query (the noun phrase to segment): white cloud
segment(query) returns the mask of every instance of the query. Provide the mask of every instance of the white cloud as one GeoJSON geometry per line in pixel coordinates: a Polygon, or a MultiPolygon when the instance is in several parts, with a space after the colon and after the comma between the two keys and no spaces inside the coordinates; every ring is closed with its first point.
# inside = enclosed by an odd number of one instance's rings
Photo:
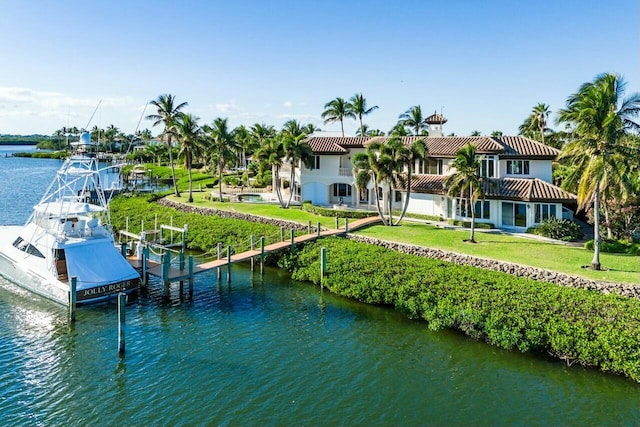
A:
{"type": "Polygon", "coordinates": [[[293,106],[293,102],[289,101],[285,101],[283,104],[283,107],[287,108],[291,108],[293,106]]]}
{"type": "Polygon", "coordinates": [[[241,110],[234,100],[232,100],[228,103],[219,103],[215,104],[215,110],[223,113],[236,112],[242,111],[241,110]]]}

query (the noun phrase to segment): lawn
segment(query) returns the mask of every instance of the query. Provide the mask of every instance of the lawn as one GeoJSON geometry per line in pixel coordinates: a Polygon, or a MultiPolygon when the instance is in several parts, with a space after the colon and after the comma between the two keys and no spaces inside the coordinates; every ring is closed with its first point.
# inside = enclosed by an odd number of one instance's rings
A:
{"type": "MultiPolygon", "coordinates": [[[[357,231],[357,234],[381,239],[413,244],[486,258],[506,261],[570,274],[592,279],[625,283],[640,284],[640,257],[630,255],[601,253],[601,262],[606,271],[596,271],[582,267],[590,264],[593,253],[582,248],[550,243],[528,238],[504,234],[476,231],[476,244],[464,242],[469,236],[469,232],[465,230],[440,228],[433,225],[404,221],[400,227],[387,227],[379,225],[357,231]]],[[[203,198],[211,192],[193,192],[194,205],[246,213],[272,218],[288,220],[307,225],[310,220],[314,227],[319,221],[325,228],[335,228],[335,219],[331,217],[323,217],[306,212],[297,207],[283,208],[276,204],[252,203],[212,202],[203,198]]],[[[186,203],[188,192],[182,192],[180,198],[169,196],[171,200],[186,203]]]]}
{"type": "Polygon", "coordinates": [[[413,244],[491,259],[501,260],[561,272],[593,279],[627,283],[640,284],[640,257],[622,254],[601,253],[601,263],[608,271],[596,271],[581,267],[590,264],[593,253],[582,248],[568,246],[540,241],[528,238],[496,233],[476,232],[476,244],[462,241],[469,237],[469,232],[465,230],[444,229],[428,224],[405,222],[399,227],[372,226],[356,232],[356,234],[387,240],[413,244]]]}

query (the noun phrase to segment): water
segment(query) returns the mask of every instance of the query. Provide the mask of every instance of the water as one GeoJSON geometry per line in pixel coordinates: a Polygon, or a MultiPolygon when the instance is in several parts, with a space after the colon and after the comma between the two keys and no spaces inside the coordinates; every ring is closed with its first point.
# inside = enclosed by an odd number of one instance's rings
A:
{"type": "MultiPolygon", "coordinates": [[[[23,291],[0,278],[0,425],[464,425],[640,425],[640,387],[631,381],[538,356],[502,351],[452,332],[429,332],[422,323],[409,321],[394,311],[341,299],[307,284],[291,282],[286,274],[269,268],[263,278],[243,266],[234,266],[232,284],[218,283],[215,274],[197,276],[193,298],[180,299],[175,288],[170,303],[162,303],[152,297],[142,297],[127,307],[127,344],[125,357],[117,357],[116,306],[112,303],[79,309],[75,325],[68,324],[66,309],[23,291]]],[[[21,192],[35,193],[35,203],[59,164],[55,161],[0,158],[0,177],[3,181],[0,203],[0,222],[29,209],[16,203],[21,192]],[[22,175],[8,172],[24,168],[22,175]],[[39,176],[50,176],[41,185],[39,176]]]]}

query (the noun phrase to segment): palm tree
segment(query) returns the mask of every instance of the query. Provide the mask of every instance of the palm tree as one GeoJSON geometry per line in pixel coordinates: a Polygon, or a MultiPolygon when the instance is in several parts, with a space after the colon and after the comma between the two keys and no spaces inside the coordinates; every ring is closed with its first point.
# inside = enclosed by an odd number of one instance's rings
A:
{"type": "Polygon", "coordinates": [[[601,194],[609,182],[616,179],[612,176],[623,170],[616,161],[627,162],[637,158],[637,153],[628,153],[621,141],[629,130],[638,132],[640,125],[634,119],[640,111],[640,94],[636,93],[623,99],[626,84],[620,75],[606,73],[596,76],[593,82],[584,83],[577,92],[568,97],[566,107],[558,112],[558,123],[567,123],[575,126],[574,131],[575,139],[565,144],[558,158],[567,160],[574,168],[563,184],[572,185],[579,182],[577,195],[579,208],[585,209],[588,204],[593,203],[594,231],[594,256],[591,263],[592,269],[601,270],[600,255],[600,206],[601,194]]]}
{"type": "Polygon", "coordinates": [[[539,139],[544,145],[545,133],[551,129],[547,129],[547,122],[549,114],[550,114],[549,105],[542,103],[538,103],[532,110],[532,112],[519,127],[519,132],[520,134],[533,139],[539,139]]]}
{"type": "Polygon", "coordinates": [[[468,143],[456,153],[456,157],[452,165],[456,168],[456,172],[446,177],[444,183],[449,196],[455,197],[459,195],[461,201],[464,200],[471,212],[471,223],[470,242],[475,243],[475,204],[477,201],[485,198],[484,185],[490,182],[479,174],[480,168],[480,162],[476,155],[476,147],[468,143]]]}
{"type": "Polygon", "coordinates": [[[503,136],[503,132],[498,130],[493,130],[490,135],[493,137],[499,137],[503,136]]]}
{"type": "Polygon", "coordinates": [[[477,130],[475,130],[471,132],[471,136],[481,136],[481,132],[477,130]]]}
{"type": "MultiPolygon", "coordinates": [[[[376,208],[384,225],[391,226],[397,225],[400,220],[393,222],[392,197],[394,188],[410,187],[410,183],[405,177],[403,172],[405,167],[409,166],[410,159],[414,159],[427,147],[421,147],[422,141],[413,146],[414,152],[402,142],[402,137],[393,136],[385,142],[375,141],[369,143],[365,152],[356,154],[352,160],[354,167],[356,187],[360,191],[373,181],[376,201],[376,208]],[[379,201],[380,197],[379,187],[383,187],[385,194],[383,198],[387,205],[381,208],[379,201]]],[[[408,202],[409,192],[404,202],[408,202]]],[[[406,212],[406,206],[402,211],[406,212]]]]}
{"type": "Polygon", "coordinates": [[[169,161],[172,173],[172,180],[175,194],[178,198],[180,195],[177,185],[173,160],[172,143],[172,136],[169,131],[175,122],[181,112],[181,110],[188,105],[187,101],[175,106],[175,96],[168,94],[162,94],[155,100],[150,101],[150,104],[157,108],[157,113],[146,116],[146,119],[154,121],[153,126],[164,124],[164,131],[162,135],[166,137],[169,156],[169,161]]]}
{"type": "Polygon", "coordinates": [[[238,166],[243,169],[247,167],[247,152],[251,151],[253,147],[253,139],[252,139],[248,129],[244,125],[240,125],[233,130],[233,138],[236,143],[236,147],[238,151],[237,155],[237,159],[239,164],[238,166]]]}
{"type": "Polygon", "coordinates": [[[424,121],[425,119],[422,114],[420,105],[416,105],[411,107],[406,111],[399,116],[398,124],[402,124],[402,126],[407,127],[413,130],[413,135],[420,135],[422,131],[426,129],[426,124],[424,121]]]}
{"type": "Polygon", "coordinates": [[[211,126],[205,125],[203,129],[209,143],[208,148],[211,160],[215,162],[218,174],[219,200],[223,202],[222,183],[222,175],[225,164],[235,157],[235,142],[232,133],[228,130],[227,118],[215,118],[211,126]]]}
{"type": "Polygon", "coordinates": [[[310,168],[313,164],[313,153],[310,145],[305,141],[306,135],[304,132],[297,135],[287,133],[283,133],[282,138],[282,147],[285,160],[289,162],[291,166],[290,171],[290,192],[288,200],[285,205],[281,199],[280,201],[282,208],[289,208],[292,197],[296,189],[295,182],[295,171],[298,163],[301,163],[310,168]]]}
{"type": "MultiPolygon", "coordinates": [[[[262,165],[269,165],[272,170],[272,186],[282,206],[283,206],[283,200],[280,188],[279,172],[283,162],[284,152],[281,133],[276,136],[266,139],[260,147],[256,150],[255,155],[258,158],[262,165]]],[[[262,169],[260,172],[263,173],[262,169]]]]}
{"type": "Polygon", "coordinates": [[[323,105],[325,109],[321,115],[324,120],[325,124],[339,121],[341,125],[342,136],[344,137],[344,128],[343,123],[345,118],[355,118],[352,105],[346,101],[342,98],[339,97],[323,105]]]}
{"type": "Polygon", "coordinates": [[[201,136],[202,130],[198,124],[199,118],[191,114],[180,114],[177,119],[169,130],[179,143],[179,155],[184,156],[186,160],[186,165],[188,173],[189,187],[189,193],[188,202],[193,203],[192,188],[192,162],[194,154],[198,154],[201,148],[201,136]]]}
{"type": "Polygon", "coordinates": [[[369,114],[379,108],[378,106],[373,106],[367,109],[367,103],[362,93],[351,96],[349,102],[352,107],[352,111],[354,115],[358,118],[360,125],[359,129],[361,136],[366,136],[366,131],[365,126],[363,123],[363,117],[369,114]]]}
{"type": "Polygon", "coordinates": [[[412,174],[416,161],[424,159],[427,156],[428,148],[423,138],[414,141],[408,148],[408,150],[403,150],[399,152],[401,159],[400,159],[407,171],[407,177],[406,186],[407,190],[404,201],[402,210],[400,216],[394,225],[398,225],[404,217],[406,213],[408,206],[411,193],[412,174]]]}

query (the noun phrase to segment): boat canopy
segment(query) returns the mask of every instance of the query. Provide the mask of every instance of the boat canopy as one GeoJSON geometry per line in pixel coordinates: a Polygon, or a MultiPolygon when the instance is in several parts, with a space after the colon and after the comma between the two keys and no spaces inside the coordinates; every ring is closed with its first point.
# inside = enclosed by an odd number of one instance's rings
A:
{"type": "Polygon", "coordinates": [[[81,290],[93,288],[104,285],[113,284],[128,280],[138,279],[139,275],[113,245],[111,241],[104,241],[102,242],[93,242],[89,247],[85,245],[75,245],[67,246],[65,250],[65,254],[67,265],[68,277],[77,277],[77,290],[81,290]]]}
{"type": "Polygon", "coordinates": [[[63,201],[63,202],[55,201],[57,202],[45,202],[34,206],[34,211],[40,213],[56,214],[61,213],[67,215],[81,215],[89,213],[106,211],[105,207],[87,203],[63,201]]]}

